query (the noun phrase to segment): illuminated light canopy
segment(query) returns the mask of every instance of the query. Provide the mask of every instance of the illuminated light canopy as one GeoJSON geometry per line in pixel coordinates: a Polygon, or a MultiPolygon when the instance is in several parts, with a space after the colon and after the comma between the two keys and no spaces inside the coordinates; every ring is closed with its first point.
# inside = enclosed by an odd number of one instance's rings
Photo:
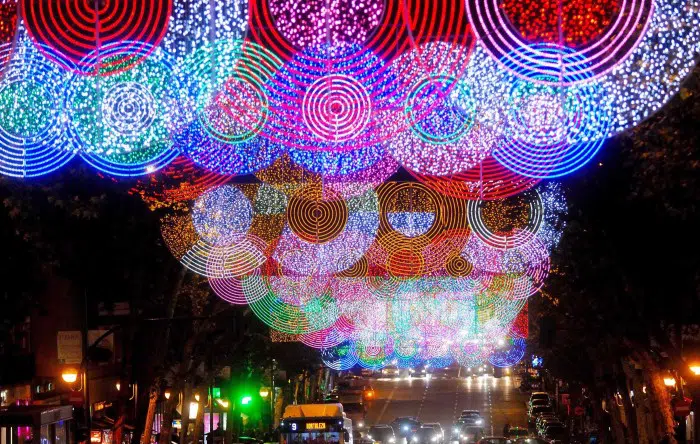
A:
{"type": "Polygon", "coordinates": [[[213,245],[227,245],[243,234],[247,233],[251,226],[253,215],[253,208],[250,201],[239,188],[233,185],[224,185],[209,190],[198,198],[194,203],[192,210],[192,220],[197,233],[206,241],[213,245]]]}
{"type": "Polygon", "coordinates": [[[321,358],[325,365],[333,369],[340,371],[347,370],[355,366],[359,359],[355,350],[355,345],[354,341],[345,341],[333,347],[328,347],[321,350],[321,358]]]}
{"type": "MultiPolygon", "coordinates": [[[[602,146],[609,132],[611,104],[604,89],[598,85],[590,83],[570,86],[558,86],[534,83],[528,80],[513,78],[512,86],[504,103],[507,103],[507,118],[505,126],[505,136],[493,153],[494,158],[507,168],[524,176],[538,178],[557,178],[568,174],[582,167],[589,162],[602,146]]],[[[536,78],[546,78],[554,82],[560,75],[553,71],[548,74],[537,75],[536,78]]],[[[571,77],[586,80],[583,75],[578,74],[571,77]]],[[[570,51],[553,51],[564,55],[570,51]]]]}
{"type": "Polygon", "coordinates": [[[700,47],[700,9],[697,0],[656,0],[650,25],[640,44],[625,61],[618,65],[606,75],[596,80],[607,93],[610,102],[614,104],[610,112],[612,121],[609,135],[614,135],[633,127],[663,107],[680,89],[681,84],[691,72],[696,62],[696,55],[700,47]]]}
{"type": "Polygon", "coordinates": [[[244,38],[247,29],[248,19],[248,0],[173,0],[172,13],[167,31],[162,39],[162,47],[179,61],[188,55],[209,43],[224,40],[230,41],[244,38]]]}
{"type": "MultiPolygon", "coordinates": [[[[514,28],[501,2],[494,0],[467,0],[466,4],[470,22],[479,42],[493,58],[517,75],[538,83],[562,85],[572,85],[605,74],[627,58],[643,37],[653,12],[653,0],[631,0],[622,2],[611,23],[599,37],[577,46],[575,50],[561,52],[565,47],[563,42],[558,38],[556,42],[539,44],[540,38],[535,41],[528,41],[514,28]],[[553,72],[558,72],[558,76],[554,78],[547,76],[553,72]]],[[[577,20],[578,29],[574,24],[566,27],[566,37],[584,32],[581,27],[591,26],[582,20],[577,20]]],[[[564,15],[556,20],[562,19],[571,13],[567,10],[562,10],[564,15]]],[[[509,3],[505,3],[508,12],[513,13],[509,3]]],[[[538,9],[542,9],[542,4],[538,3],[538,9]]]]}
{"type": "Polygon", "coordinates": [[[0,44],[11,43],[14,39],[17,28],[17,0],[4,0],[0,2],[0,44]]]}
{"type": "Polygon", "coordinates": [[[525,41],[536,43],[544,42],[551,43],[561,43],[570,47],[576,47],[588,44],[601,36],[611,24],[619,12],[620,8],[618,0],[593,0],[555,1],[547,0],[543,2],[506,0],[501,3],[501,7],[510,23],[525,41]]]}
{"type": "Polygon", "coordinates": [[[545,210],[541,197],[535,189],[505,200],[491,201],[484,201],[470,200],[467,205],[469,222],[473,233],[488,245],[496,248],[505,249],[521,246],[531,241],[533,237],[538,235],[543,223],[545,210]]]}
{"type": "MultiPolygon", "coordinates": [[[[92,166],[109,174],[120,176],[134,176],[152,173],[167,165],[177,157],[170,135],[175,129],[173,125],[179,118],[178,99],[177,95],[180,85],[172,76],[172,67],[165,52],[140,43],[139,50],[146,59],[127,71],[120,70],[105,77],[74,74],[66,99],[66,107],[69,114],[71,132],[81,150],[81,157],[92,166]]],[[[122,46],[133,46],[131,42],[124,42],[98,54],[101,60],[107,64],[112,57],[121,55],[122,46]]],[[[87,58],[98,58],[97,54],[92,54],[87,58]]],[[[84,64],[93,63],[84,60],[84,64]]]]}
{"type": "Polygon", "coordinates": [[[485,77],[494,75],[492,71],[484,71],[481,67],[490,65],[490,59],[483,52],[465,53],[463,49],[444,42],[432,42],[420,46],[412,52],[404,55],[392,63],[392,69],[403,83],[399,89],[405,91],[402,106],[403,110],[398,118],[391,113],[386,113],[384,132],[388,139],[388,148],[394,157],[407,169],[423,174],[448,175],[464,171],[476,166],[490,153],[498,139],[502,123],[499,114],[492,111],[500,107],[490,83],[483,81],[485,77]],[[435,63],[432,58],[438,59],[441,63],[435,63]]]}
{"type": "Polygon", "coordinates": [[[22,14],[29,35],[46,55],[66,68],[83,74],[94,75],[112,74],[129,69],[143,60],[160,42],[167,28],[172,11],[172,0],[107,0],[96,3],[89,0],[70,0],[57,2],[50,0],[29,0],[21,2],[22,14]],[[96,52],[109,53],[110,58],[92,57],[96,52]]]}
{"type": "Polygon", "coordinates": [[[6,60],[0,82],[0,173],[7,176],[27,178],[45,175],[63,166],[73,158],[76,150],[67,134],[65,123],[67,116],[63,103],[63,96],[69,74],[54,64],[43,55],[51,49],[42,47],[42,54],[30,42],[20,42],[15,49],[12,44],[0,44],[0,60],[6,60]]]}
{"type": "Polygon", "coordinates": [[[269,0],[268,5],[273,22],[276,28],[284,38],[297,48],[301,49],[322,44],[339,42],[361,44],[368,40],[379,24],[385,11],[385,0],[368,0],[364,1],[348,0],[281,0],[269,0]]]}
{"type": "Polygon", "coordinates": [[[279,141],[292,148],[335,152],[352,150],[377,144],[381,139],[377,128],[382,124],[377,112],[392,101],[395,78],[380,59],[370,50],[359,45],[345,44],[324,44],[308,48],[297,54],[275,74],[267,84],[271,110],[273,114],[270,125],[266,129],[268,137],[279,141]]]}
{"type": "Polygon", "coordinates": [[[278,241],[273,257],[285,266],[288,272],[292,271],[306,275],[327,275],[341,272],[351,267],[363,256],[374,240],[379,224],[377,194],[372,190],[345,200],[330,187],[319,188],[315,185],[308,185],[299,189],[290,200],[287,213],[288,226],[278,241]]]}
{"type": "Polygon", "coordinates": [[[178,66],[177,71],[186,87],[187,121],[183,129],[174,136],[176,147],[200,166],[217,173],[228,175],[243,175],[253,173],[273,163],[285,151],[281,145],[261,136],[268,124],[269,115],[268,98],[264,85],[281,64],[280,59],[268,50],[256,44],[239,40],[223,40],[203,45],[191,54],[178,66]]]}
{"type": "Polygon", "coordinates": [[[503,346],[499,345],[488,357],[489,362],[496,367],[512,367],[524,358],[526,350],[526,341],[521,338],[508,338],[503,346]]]}

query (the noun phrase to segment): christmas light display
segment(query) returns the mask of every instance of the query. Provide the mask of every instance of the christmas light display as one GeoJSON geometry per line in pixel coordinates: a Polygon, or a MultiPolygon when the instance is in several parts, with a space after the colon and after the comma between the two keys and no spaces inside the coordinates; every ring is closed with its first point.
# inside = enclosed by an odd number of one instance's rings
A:
{"type": "Polygon", "coordinates": [[[539,181],[564,176],[585,166],[611,136],[632,127],[659,109],[679,90],[700,49],[700,0],[559,1],[469,0],[268,1],[174,0],[154,2],[69,0],[60,4],[48,0],[0,1],[0,175],[39,177],[64,165],[78,153],[87,164],[111,176],[142,176],[129,192],[140,195],[152,209],[166,211],[160,231],[169,250],[189,270],[207,278],[214,294],[226,303],[248,306],[278,341],[298,341],[319,351],[325,364],[334,369],[463,365],[512,366],[524,357],[528,328],[527,303],[543,286],[553,266],[550,257],[561,239],[567,206],[559,185],[539,181]],[[18,11],[22,13],[27,30],[16,30],[18,11]],[[394,174],[402,180],[412,174],[411,182],[385,182],[394,174]],[[254,175],[260,183],[233,176],[254,175]]]}
{"type": "Polygon", "coordinates": [[[473,233],[488,245],[496,248],[503,249],[521,246],[531,241],[533,237],[537,235],[543,223],[545,209],[541,197],[537,191],[533,190],[511,198],[506,201],[469,201],[467,205],[469,222],[473,233]],[[518,212],[521,217],[514,217],[514,212],[518,212]],[[488,215],[484,218],[484,210],[488,215]],[[508,204],[515,204],[515,208],[508,204]]]}
{"type": "Polygon", "coordinates": [[[0,44],[9,43],[14,39],[16,33],[17,21],[17,1],[13,0],[2,0],[0,3],[0,44]]]}
{"type": "Polygon", "coordinates": [[[21,2],[22,14],[28,33],[45,55],[68,69],[89,75],[102,75],[127,70],[145,58],[160,42],[167,28],[172,11],[172,0],[132,0],[110,1],[73,0],[57,2],[50,0],[29,0],[21,2]],[[100,55],[104,53],[111,53],[106,60],[100,55]]]}
{"type": "Polygon", "coordinates": [[[496,103],[489,103],[495,95],[479,93],[478,89],[485,90],[481,83],[485,73],[476,72],[480,67],[469,59],[463,49],[444,42],[433,42],[420,46],[414,51],[404,55],[392,63],[392,69],[403,83],[400,89],[407,92],[403,102],[403,118],[397,119],[388,113],[385,118],[385,133],[389,139],[388,146],[393,156],[405,167],[418,173],[440,175],[454,174],[474,167],[489,154],[497,137],[498,117],[486,109],[497,109],[496,103]],[[456,70],[458,65],[464,72],[456,70]]]}
{"type": "MultiPolygon", "coordinates": [[[[536,42],[528,41],[513,25],[510,18],[515,19],[516,27],[532,34],[518,25],[521,16],[536,7],[539,12],[550,5],[522,3],[519,11],[508,3],[504,5],[494,0],[466,0],[470,24],[480,43],[493,58],[517,75],[537,83],[565,86],[584,82],[588,79],[605,74],[627,58],[644,36],[654,9],[653,0],[636,0],[626,1],[610,7],[618,11],[602,12],[613,16],[612,23],[603,30],[599,26],[591,26],[591,18],[577,16],[571,21],[573,11],[569,7],[558,9],[551,14],[542,11],[544,17],[550,17],[557,22],[566,20],[566,28],[557,27],[556,41],[550,42],[552,31],[548,23],[536,30],[536,42]],[[580,43],[576,48],[562,53],[566,39],[579,35],[573,39],[580,43]],[[542,44],[532,44],[544,40],[542,44]],[[549,76],[557,72],[555,77],[549,76]]],[[[601,13],[599,9],[588,9],[587,14],[593,15],[601,13]]],[[[604,6],[597,2],[597,7],[604,6]]]]}
{"type": "MultiPolygon", "coordinates": [[[[509,82],[511,86],[507,99],[508,104],[505,136],[493,153],[494,158],[512,171],[525,176],[537,178],[556,178],[570,173],[584,166],[600,149],[609,131],[611,105],[604,90],[594,84],[577,85],[564,87],[538,84],[527,80],[513,79],[509,82]]],[[[537,79],[547,78],[553,81],[559,74],[533,75],[537,79]]],[[[585,80],[582,75],[576,74],[570,78],[585,80]]],[[[562,55],[567,55],[569,51],[553,51],[562,55]]]]}
{"type": "Polygon", "coordinates": [[[358,45],[345,44],[323,45],[308,48],[299,53],[275,74],[267,84],[273,115],[266,134],[290,147],[309,150],[332,151],[346,151],[376,144],[381,140],[378,129],[381,122],[371,118],[378,115],[376,111],[388,106],[393,97],[394,77],[381,60],[368,49],[358,45]]]}
{"type": "Polygon", "coordinates": [[[192,208],[192,218],[195,229],[201,238],[214,245],[227,245],[241,235],[247,233],[251,226],[253,215],[253,209],[251,203],[238,187],[231,185],[224,185],[210,190],[198,197],[192,208]]]}
{"type": "MultiPolygon", "coordinates": [[[[146,44],[139,44],[137,53],[132,42],[124,42],[98,54],[104,63],[109,63],[112,57],[122,55],[125,46],[134,56],[149,57],[127,71],[120,70],[109,76],[86,76],[75,73],[67,91],[66,106],[70,119],[71,132],[84,160],[93,166],[109,174],[120,176],[135,176],[153,173],[168,164],[177,157],[177,152],[173,149],[170,135],[175,129],[173,125],[179,118],[179,107],[177,93],[181,86],[172,75],[172,67],[165,53],[146,44]]],[[[97,54],[91,54],[81,62],[86,65],[96,62],[97,54]]]]}
{"type": "MultiPolygon", "coordinates": [[[[0,60],[5,60],[3,74],[0,78],[0,173],[7,176],[27,178],[45,175],[63,166],[75,156],[75,148],[68,137],[65,124],[67,117],[63,102],[63,92],[70,74],[52,63],[29,42],[20,42],[15,49],[12,44],[0,44],[0,60]]],[[[43,48],[43,52],[49,52],[50,48],[43,48]]]]}
{"type": "Polygon", "coordinates": [[[329,42],[333,43],[340,42],[362,44],[368,39],[379,24],[384,12],[385,2],[381,0],[376,0],[360,2],[355,0],[334,0],[330,2],[323,0],[269,0],[268,5],[276,28],[291,44],[300,49],[329,42]]]}
{"type": "Polygon", "coordinates": [[[607,93],[610,103],[614,104],[610,111],[612,122],[610,129],[611,136],[633,127],[657,111],[671,99],[679,90],[682,83],[690,73],[695,64],[700,46],[700,3],[696,0],[656,0],[654,4],[654,10],[649,28],[646,32],[640,44],[625,61],[618,65],[608,74],[596,80],[607,93]]]}
{"type": "Polygon", "coordinates": [[[161,46],[169,53],[175,57],[178,62],[205,45],[218,41],[230,41],[244,38],[248,22],[248,10],[249,6],[247,0],[173,0],[172,13],[167,31],[163,38],[161,46]]]}
{"type": "Polygon", "coordinates": [[[187,123],[184,129],[174,136],[176,147],[196,163],[213,172],[229,175],[242,175],[252,173],[271,164],[283,151],[282,146],[260,135],[268,120],[268,99],[263,85],[281,64],[279,58],[261,46],[240,40],[224,40],[205,44],[187,57],[178,67],[177,75],[182,78],[186,88],[187,123]]]}

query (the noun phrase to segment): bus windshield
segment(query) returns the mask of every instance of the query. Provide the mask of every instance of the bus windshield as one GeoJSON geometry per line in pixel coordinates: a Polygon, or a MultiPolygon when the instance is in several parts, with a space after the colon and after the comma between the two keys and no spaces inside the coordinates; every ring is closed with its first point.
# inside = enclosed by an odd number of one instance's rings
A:
{"type": "Polygon", "coordinates": [[[339,432],[322,431],[314,432],[311,431],[307,432],[300,432],[282,433],[282,444],[341,444],[341,437],[339,432]]]}

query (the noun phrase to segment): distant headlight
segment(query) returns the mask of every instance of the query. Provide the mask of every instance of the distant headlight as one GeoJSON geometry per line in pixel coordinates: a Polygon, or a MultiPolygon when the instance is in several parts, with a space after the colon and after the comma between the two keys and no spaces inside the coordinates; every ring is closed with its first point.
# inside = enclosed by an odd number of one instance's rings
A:
{"type": "Polygon", "coordinates": [[[364,427],[364,422],[360,421],[358,424],[359,427],[364,427]]]}
{"type": "Polygon", "coordinates": [[[412,442],[413,441],[417,442],[418,441],[418,437],[417,436],[413,436],[412,438],[412,442]]]}
{"type": "Polygon", "coordinates": [[[480,425],[484,422],[483,421],[482,419],[478,419],[474,422],[478,425],[480,425]]]}
{"type": "Polygon", "coordinates": [[[394,437],[390,437],[388,441],[389,443],[393,443],[395,442],[395,438],[394,437]]]}
{"type": "Polygon", "coordinates": [[[453,427],[453,433],[458,434],[459,432],[459,428],[455,427],[454,429],[453,427]]]}

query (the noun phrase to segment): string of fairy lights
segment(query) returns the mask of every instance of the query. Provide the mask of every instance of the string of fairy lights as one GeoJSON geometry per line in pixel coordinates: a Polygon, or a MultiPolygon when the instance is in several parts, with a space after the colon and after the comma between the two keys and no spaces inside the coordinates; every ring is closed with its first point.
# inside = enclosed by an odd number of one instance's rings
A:
{"type": "Polygon", "coordinates": [[[190,271],[207,279],[215,295],[230,304],[247,306],[270,330],[273,341],[298,341],[317,350],[327,366],[340,370],[353,367],[479,365],[512,366],[525,356],[528,331],[528,300],[541,290],[554,268],[550,258],[561,239],[567,206],[561,186],[551,181],[585,168],[610,138],[631,128],[663,107],[680,89],[700,53],[700,0],[504,1],[486,0],[267,0],[107,0],[96,7],[88,1],[0,0],[0,174],[21,179],[40,178],[79,161],[110,178],[133,181],[131,190],[162,215],[161,234],[172,254],[190,271]]]}

